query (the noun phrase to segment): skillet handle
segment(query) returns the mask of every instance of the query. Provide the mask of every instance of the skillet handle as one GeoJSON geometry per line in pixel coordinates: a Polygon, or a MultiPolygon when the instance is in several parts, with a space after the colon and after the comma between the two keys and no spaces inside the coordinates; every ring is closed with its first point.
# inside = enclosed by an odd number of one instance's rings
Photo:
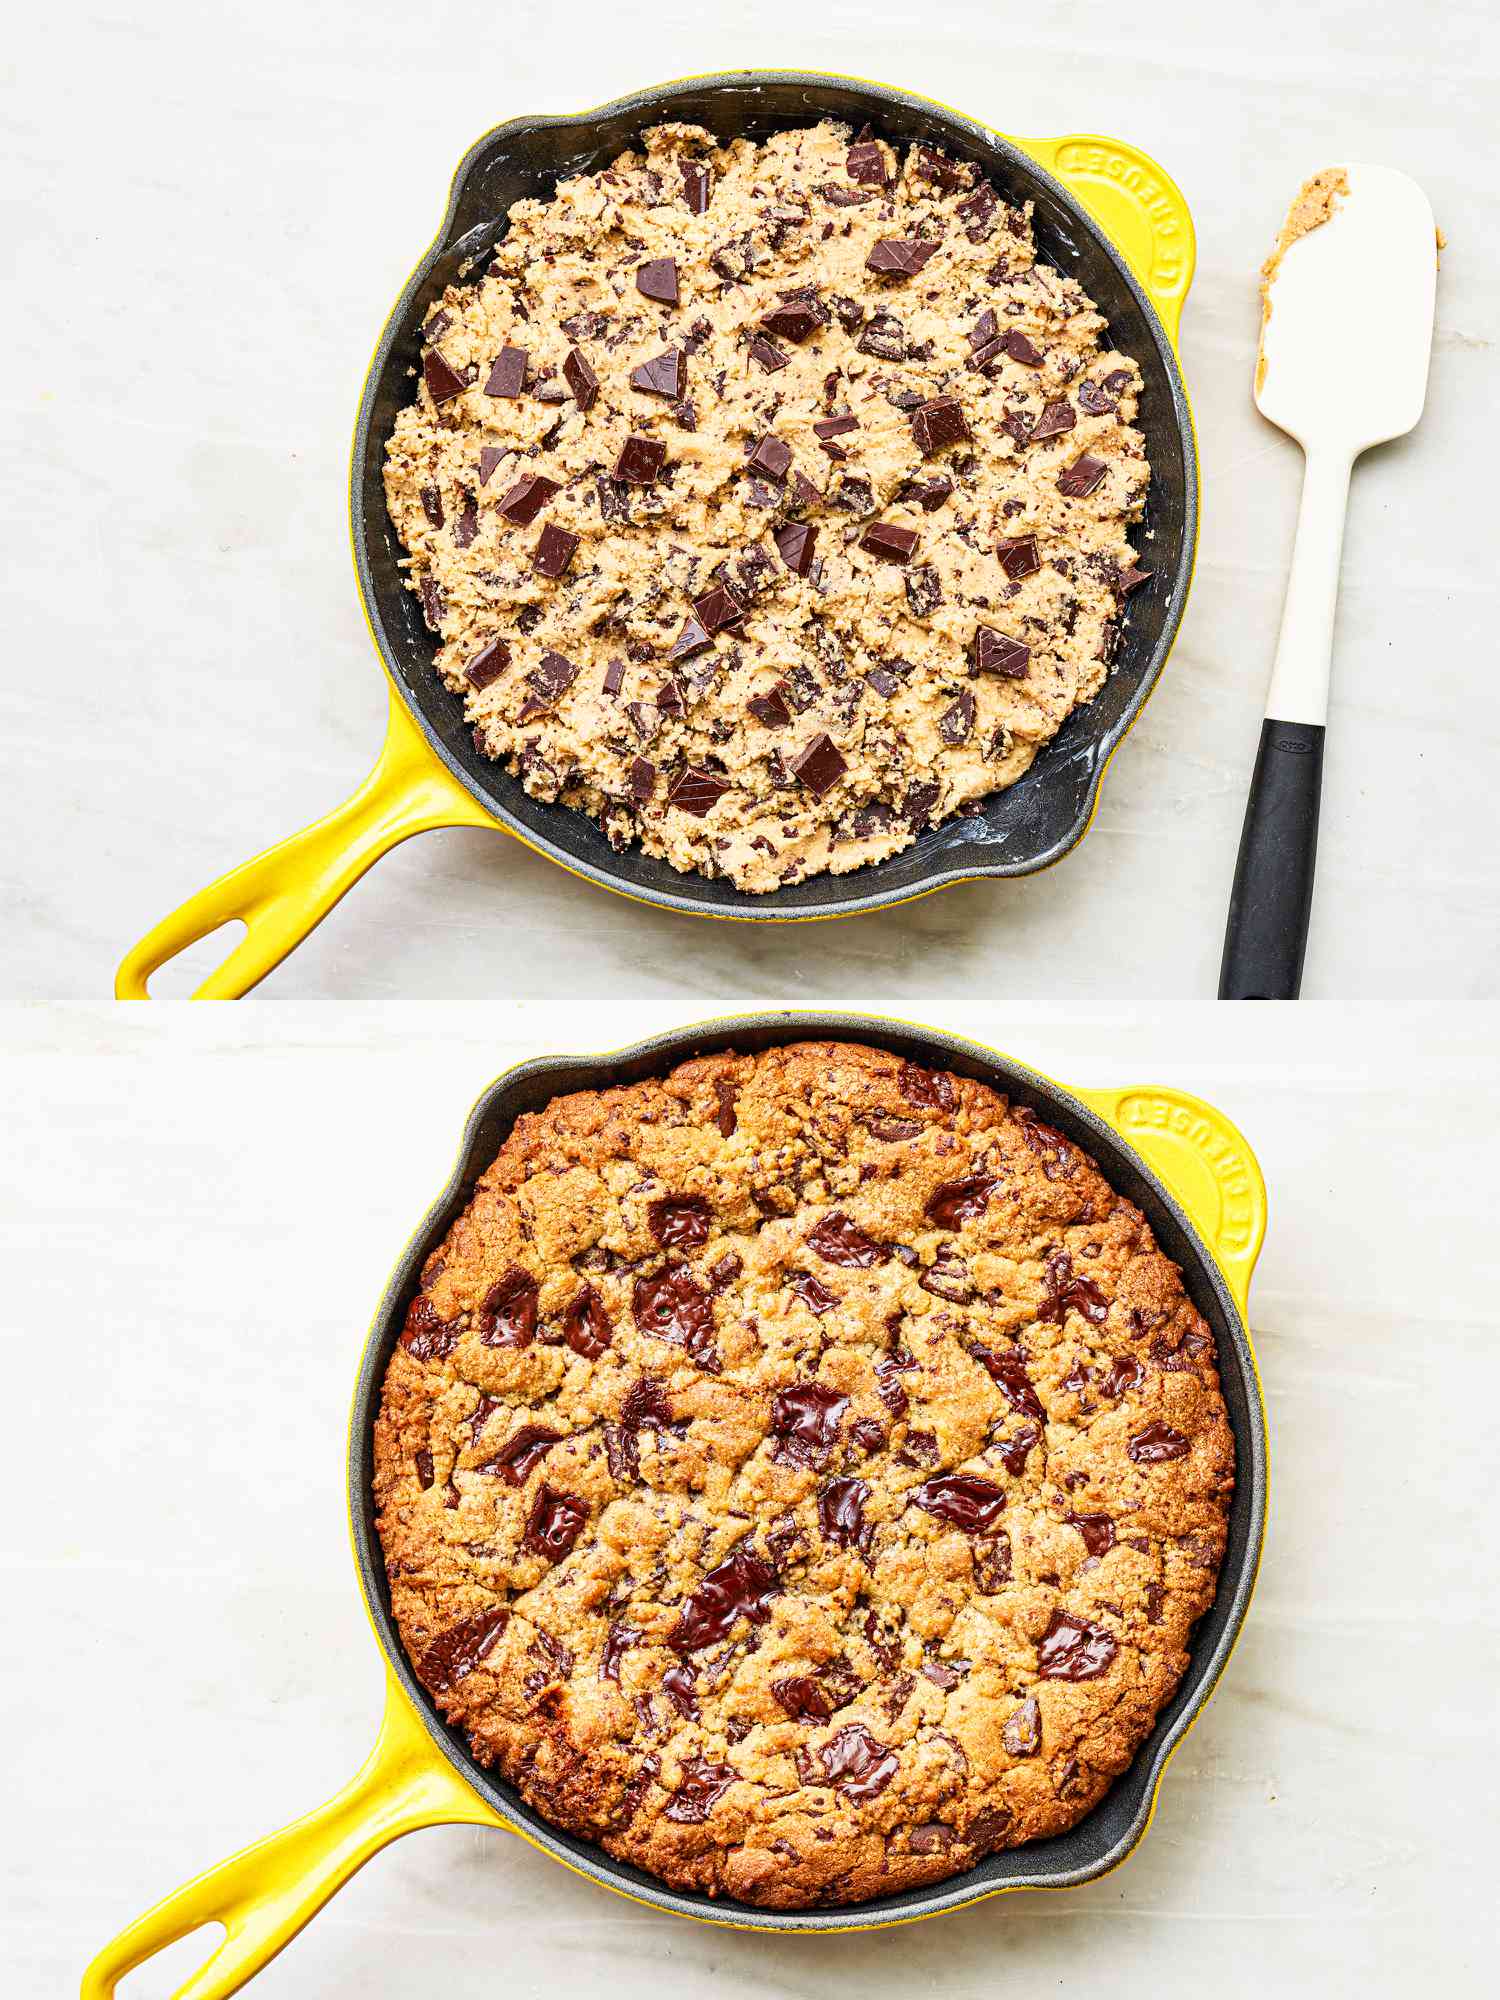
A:
{"type": "Polygon", "coordinates": [[[1152,1086],[1075,1093],[1119,1132],[1173,1191],[1211,1249],[1241,1312],[1246,1318],[1251,1277],[1263,1243],[1268,1213],[1265,1182],[1258,1161],[1241,1131],[1219,1110],[1197,1097],[1175,1089],[1152,1086]]]}
{"type": "Polygon", "coordinates": [[[387,738],[375,767],[354,796],[322,820],[283,841],[202,890],[151,931],[123,960],[114,987],[118,999],[148,999],[147,980],[160,966],[227,921],[243,920],[248,932],[225,961],[195,992],[194,999],[238,999],[272,971],[312,930],[377,859],[410,835],[441,827],[495,827],[497,823],[440,764],[392,688],[387,738]]]}
{"type": "Polygon", "coordinates": [[[212,1955],[177,1993],[174,2000],[228,2000],[264,1967],[374,1853],[405,1833],[439,1824],[463,1823],[511,1830],[441,1757],[395,1678],[388,1671],[386,1712],[374,1750],[354,1779],[326,1805],[214,1867],[161,1901],[101,1951],[82,1977],[81,2000],[112,2000],[118,1981],[155,1954],[205,1923],[222,1923],[227,1934],[212,1955]]]}
{"type": "Polygon", "coordinates": [[[1100,135],[1074,134],[1056,138],[1015,141],[1067,187],[1107,232],[1149,294],[1175,351],[1178,341],[1181,313],[1195,269],[1195,232],[1188,204],[1178,185],[1152,157],[1131,144],[1100,135]]]}

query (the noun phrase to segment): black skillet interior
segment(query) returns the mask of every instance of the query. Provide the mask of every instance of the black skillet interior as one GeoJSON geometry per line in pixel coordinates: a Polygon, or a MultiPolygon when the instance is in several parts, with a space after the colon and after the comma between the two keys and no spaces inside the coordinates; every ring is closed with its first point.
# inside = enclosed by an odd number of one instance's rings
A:
{"type": "Polygon", "coordinates": [[[1178,1205],[1106,1123],[1046,1078],[961,1038],[860,1016],[779,1012],[676,1030],[613,1055],[538,1059],[500,1077],[486,1092],[470,1117],[454,1176],[409,1245],[381,1302],[362,1361],[351,1422],[348,1470],[350,1512],[362,1587],[381,1643],[428,1730],[453,1765],[496,1810],[582,1874],[670,1912],[765,1929],[827,1931],[900,1921],[953,1909],[1004,1887],[1064,1887],[1092,1879],[1123,1858],[1143,1832],[1162,1765],[1217,1681],[1245,1615],[1255,1576],[1265,1512],[1266,1439],[1247,1330],[1217,1271],[1178,1205]],[[1217,1600],[1198,1628],[1184,1681],[1125,1775],[1081,1823],[1063,1836],[991,1856],[976,1868],[946,1882],[844,1909],[776,1913],[680,1891],[545,1822],[506,1784],[471,1761],[462,1734],[448,1726],[409,1668],[395,1627],[373,1515],[373,1429],[383,1377],[422,1265],[468,1201],[478,1177],[493,1160],[517,1116],[569,1091],[605,1087],[661,1074],[692,1055],[729,1047],[748,1053],[802,1038],[863,1041],[908,1059],[988,1081],[1037,1111],[1093,1155],[1112,1184],[1142,1209],[1165,1252],[1181,1265],[1190,1295],[1215,1333],[1224,1395],[1237,1447],[1237,1482],[1217,1600]]]}
{"type": "Polygon", "coordinates": [[[360,586],[389,670],[442,761],[488,809],[552,858],[597,882],[679,910],[765,919],[856,913],[970,876],[1026,874],[1062,856],[1084,833],[1105,762],[1149,692],[1175,635],[1190,579],[1197,512],[1197,466],[1186,396],[1166,335],[1123,260],[1067,193],[1031,159],[978,124],[900,91],[813,74],[753,72],[669,84],[575,117],[518,119],[481,138],[459,169],[441,240],[414,274],[381,338],[362,396],[351,468],[351,511],[360,586]],[[1142,536],[1152,581],[1131,598],[1114,671],[1096,700],[1072,715],[1021,782],[991,798],[979,816],[949,820],[888,861],[843,876],[823,875],[765,896],[747,896],[728,883],[685,874],[636,851],[616,855],[594,822],[567,807],[535,801],[497,764],[476,753],[460,707],[431,670],[435,648],[397,566],[400,549],[386,514],[381,479],[384,444],[399,410],[414,394],[420,331],[433,302],[450,283],[481,276],[509,205],[523,196],[546,195],[561,177],[597,169],[633,143],[644,125],[670,118],[702,124],[722,137],[763,135],[828,116],[874,127],[892,141],[926,140],[979,165],[1010,201],[1033,200],[1040,258],[1079,280],[1109,320],[1110,336],[1144,371],[1141,425],[1153,473],[1142,536]]]}

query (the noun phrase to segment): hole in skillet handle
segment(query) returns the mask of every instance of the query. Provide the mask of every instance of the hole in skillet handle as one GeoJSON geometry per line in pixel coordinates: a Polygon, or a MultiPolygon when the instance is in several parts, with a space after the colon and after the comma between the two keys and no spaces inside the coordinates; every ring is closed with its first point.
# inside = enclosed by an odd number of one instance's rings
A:
{"type": "Polygon", "coordinates": [[[550,857],[589,879],[680,910],[761,919],[848,914],[898,901],[967,875],[1019,876],[1063,856],[1082,834],[1103,763],[1128,726],[1160,666],[1186,595],[1197,506],[1197,472],[1189,417],[1169,342],[1126,265],[1034,161],[976,123],[915,98],[825,78],[771,72],[672,85],[627,98],[586,117],[516,121],[479,141],[467,159],[445,245],[409,287],[372,366],[356,437],[352,505],[360,577],[388,664],[442,757],[481,800],[550,857]],[[763,136],[826,116],[874,128],[899,147],[920,140],[977,164],[1011,203],[1032,200],[1038,256],[1083,284],[1108,322],[1110,338],[1141,365],[1145,386],[1139,418],[1154,476],[1135,546],[1153,581],[1130,598],[1113,669],[1094,702],[1074,712],[1021,781],[986,801],[979,813],[946,821],[891,859],[844,876],[823,875],[765,896],[748,896],[728,883],[685,874],[636,850],[616,855],[595,823],[567,807],[534,800],[501,767],[475,752],[459,701],[443,688],[432,668],[435,647],[396,565],[401,552],[385,514],[381,477],[384,443],[398,411],[411,398],[421,325],[449,282],[478,282],[515,199],[549,195],[560,178],[603,166],[637,141],[642,126],[673,119],[705,125],[719,136],[763,136]]]}
{"type": "Polygon", "coordinates": [[[1066,1887],[1094,1879],[1125,1858],[1142,1835],[1167,1757],[1211,1692],[1232,1650],[1253,1589],[1265,1508],[1266,1464],[1263,1420],[1248,1335],[1226,1286],[1180,1205],[1158,1182],[1113,1127],[1023,1065],[956,1037],[863,1017],[778,1013],[671,1031],[607,1057],[541,1058],[509,1071],[489,1087],[469,1118],[459,1163],[392,1275],[361,1364],[350,1435],[348,1481],[356,1554],[369,1610],[382,1645],[432,1735],[482,1798],[553,1854],[595,1881],[672,1912],[759,1929],[827,1932],[902,1921],[955,1909],[1007,1887],[1066,1887]],[[396,1633],[373,1511],[373,1427],[384,1374],[422,1265],[466,1204],[518,1117],[568,1093],[655,1078],[693,1056],[730,1049],[746,1054],[805,1039],[846,1039],[986,1082],[1037,1113],[1097,1160],[1111,1186],[1141,1209],[1163,1250],[1181,1266],[1190,1296],[1214,1332],[1226,1407],[1235,1437],[1238,1471],[1217,1598],[1194,1632],[1187,1673],[1125,1773],[1086,1818],[1064,1835],[990,1856],[968,1872],[929,1887],[842,1908],[783,1913],[672,1890],[658,1880],[547,1824],[506,1784],[473,1763],[461,1733],[447,1726],[411,1672],[396,1633]]]}

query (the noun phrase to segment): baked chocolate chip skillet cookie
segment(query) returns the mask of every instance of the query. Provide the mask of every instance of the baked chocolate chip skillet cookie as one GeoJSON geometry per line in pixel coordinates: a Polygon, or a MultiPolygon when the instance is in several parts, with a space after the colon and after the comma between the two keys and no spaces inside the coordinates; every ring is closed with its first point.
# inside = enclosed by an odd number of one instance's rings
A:
{"type": "Polygon", "coordinates": [[[416,400],[399,414],[388,445],[385,494],[447,686],[462,697],[476,743],[542,800],[559,800],[599,820],[611,840],[755,893],[882,859],[1021,776],[1070,712],[1104,684],[1123,598],[1145,577],[1128,538],[1150,478],[1135,415],[1142,378],[1077,282],[1036,261],[1028,206],[1009,207],[975,169],[919,144],[904,153],[830,121],[722,146],[695,125],[661,124],[604,171],[561,181],[551,201],[518,201],[487,275],[446,292],[428,319],[416,400]]]}
{"type": "Polygon", "coordinates": [[[1075,1145],[987,1086],[856,1045],[821,1043],[691,1060],[663,1080],[568,1096],[520,1119],[424,1273],[385,1379],[374,1445],[377,1522],[400,1637],[420,1679],[472,1748],[549,1821],[678,1886],[783,1910],[857,1902],[958,1874],[993,1850],[1064,1831],[1091,1809],[1129,1762],[1184,1673],[1191,1627],[1213,1601],[1234,1480],[1234,1449],[1209,1332],[1140,1214],[1075,1145]]]}

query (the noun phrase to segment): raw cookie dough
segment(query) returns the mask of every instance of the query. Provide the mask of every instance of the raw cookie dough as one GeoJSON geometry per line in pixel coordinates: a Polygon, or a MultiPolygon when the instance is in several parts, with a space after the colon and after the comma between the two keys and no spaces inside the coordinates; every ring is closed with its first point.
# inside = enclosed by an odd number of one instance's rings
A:
{"type": "Polygon", "coordinates": [[[395,421],[386,466],[387,500],[448,686],[463,697],[478,747],[519,776],[529,793],[595,815],[611,839],[755,893],[884,858],[925,828],[1014,780],[1108,673],[1122,598],[1142,580],[1126,531],[1141,513],[1150,474],[1134,418],[1142,379],[1078,284],[1035,260],[1029,211],[1008,207],[974,169],[917,146],[906,155],[830,123],[719,147],[702,129],[662,125],[605,171],[560,183],[553,200],[518,202],[487,276],[448,291],[428,319],[417,398],[395,421]]]}
{"type": "Polygon", "coordinates": [[[423,1274],[385,1378],[375,1436],[375,1501],[395,1620],[417,1675],[472,1748],[548,1820],[679,1886],[781,1909],[857,1902],[955,1875],[997,1849],[1065,1832],[1125,1770],[1185,1673],[1192,1626],[1214,1600],[1234,1482],[1234,1449],[1208,1329],[1142,1215],[1069,1140],[987,1086],[861,1045],[820,1043],[697,1058],[658,1080],[562,1097],[517,1123],[423,1274]]]}

